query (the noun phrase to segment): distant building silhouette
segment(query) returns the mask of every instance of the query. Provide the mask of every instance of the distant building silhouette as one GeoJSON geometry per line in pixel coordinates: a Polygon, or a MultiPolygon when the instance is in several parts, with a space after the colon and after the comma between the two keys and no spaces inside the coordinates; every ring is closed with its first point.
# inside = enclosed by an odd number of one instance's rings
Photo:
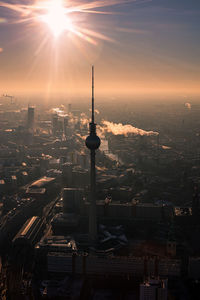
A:
{"type": "Polygon", "coordinates": [[[27,125],[28,129],[33,129],[34,127],[35,108],[31,106],[29,106],[28,109],[27,121],[27,125]]]}
{"type": "Polygon", "coordinates": [[[58,130],[58,115],[56,114],[55,113],[52,117],[52,131],[53,135],[57,135],[56,134],[58,130]]]}
{"type": "Polygon", "coordinates": [[[70,104],[68,104],[68,113],[71,113],[72,105],[70,104]]]}

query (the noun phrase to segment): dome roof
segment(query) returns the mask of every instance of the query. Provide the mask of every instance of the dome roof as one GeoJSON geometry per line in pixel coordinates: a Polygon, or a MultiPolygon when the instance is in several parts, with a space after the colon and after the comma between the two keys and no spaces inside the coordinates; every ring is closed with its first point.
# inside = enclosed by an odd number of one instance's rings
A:
{"type": "Polygon", "coordinates": [[[98,149],[101,143],[100,138],[96,135],[91,135],[87,137],[85,143],[88,149],[93,150],[94,150],[98,149]]]}

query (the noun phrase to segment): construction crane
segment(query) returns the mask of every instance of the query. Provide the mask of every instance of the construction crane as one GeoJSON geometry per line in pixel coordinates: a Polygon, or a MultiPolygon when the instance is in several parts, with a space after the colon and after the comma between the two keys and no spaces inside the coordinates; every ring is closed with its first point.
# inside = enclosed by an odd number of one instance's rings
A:
{"type": "Polygon", "coordinates": [[[1,95],[6,98],[10,98],[10,103],[13,104],[14,103],[13,98],[14,100],[14,96],[9,95],[5,94],[1,95]]]}

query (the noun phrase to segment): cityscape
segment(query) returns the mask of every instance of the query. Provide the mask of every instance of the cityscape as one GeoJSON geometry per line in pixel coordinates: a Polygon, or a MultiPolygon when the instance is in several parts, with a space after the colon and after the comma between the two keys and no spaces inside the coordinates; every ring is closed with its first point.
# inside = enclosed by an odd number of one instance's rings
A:
{"type": "MultiPolygon", "coordinates": [[[[167,0],[169,7],[154,1],[74,1],[47,1],[6,1],[0,2],[0,44],[0,60],[2,64],[0,94],[0,300],[29,300],[52,299],[85,300],[189,300],[198,299],[200,288],[200,150],[200,95],[197,82],[199,78],[199,62],[188,62],[188,71],[194,79],[190,81],[178,66],[181,60],[173,61],[178,73],[159,75],[154,87],[155,77],[143,90],[140,84],[149,82],[145,76],[135,84],[131,73],[127,73],[128,79],[121,81],[125,70],[120,65],[112,66],[115,58],[107,55],[108,65],[103,70],[102,53],[98,59],[93,57],[83,63],[83,51],[78,60],[71,60],[75,49],[70,53],[69,69],[61,81],[61,68],[58,62],[54,75],[45,72],[45,62],[40,65],[41,70],[23,78],[26,67],[21,63],[16,45],[16,52],[10,52],[6,38],[20,26],[24,26],[29,33],[43,26],[54,43],[60,47],[65,34],[77,45],[77,38],[88,47],[88,56],[102,47],[103,54],[108,44],[117,51],[121,40],[115,41],[108,30],[105,34],[85,25],[93,19],[80,17],[90,15],[94,18],[110,16],[109,24],[115,24],[114,18],[123,23],[119,30],[122,34],[140,34],[144,40],[144,29],[133,29],[130,24],[123,27],[124,22],[136,12],[144,17],[147,11],[154,18],[158,10],[179,15],[186,25],[190,16],[194,22],[189,30],[195,35],[195,29],[199,22],[200,5],[188,6],[187,1],[167,0]],[[20,61],[21,66],[17,74],[7,75],[11,67],[15,68],[20,61]],[[113,82],[119,72],[119,82],[113,82]],[[182,88],[179,80],[184,78],[182,88]]],[[[128,53],[130,45],[126,44],[123,62],[134,54],[128,53]]],[[[25,41],[20,39],[21,52],[26,52],[25,41]]],[[[42,59],[51,65],[47,52],[42,59]]],[[[54,45],[56,55],[62,55],[54,45]]],[[[159,27],[165,23],[158,18],[159,27]]],[[[195,44],[191,37],[191,50],[195,44]]],[[[27,58],[24,53],[24,65],[27,58]]],[[[46,47],[51,51],[47,42],[46,47]]]]}

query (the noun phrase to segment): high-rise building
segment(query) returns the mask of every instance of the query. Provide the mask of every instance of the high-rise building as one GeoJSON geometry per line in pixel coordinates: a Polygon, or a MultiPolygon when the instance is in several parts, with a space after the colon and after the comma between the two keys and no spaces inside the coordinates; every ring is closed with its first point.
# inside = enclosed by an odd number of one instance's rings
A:
{"type": "Polygon", "coordinates": [[[101,142],[100,143],[100,139],[96,134],[96,125],[94,121],[94,66],[92,66],[92,114],[90,126],[90,134],[87,138],[85,143],[87,147],[90,151],[90,164],[91,162],[90,169],[90,203],[89,224],[89,236],[92,243],[96,242],[97,236],[97,230],[96,209],[96,174],[95,157],[96,151],[99,147],[101,142]]]}
{"type": "Polygon", "coordinates": [[[28,130],[29,129],[33,129],[34,127],[34,109],[35,111],[34,107],[30,106],[28,108],[27,123],[28,130]]]}
{"type": "Polygon", "coordinates": [[[67,116],[65,118],[64,116],[63,123],[63,132],[65,136],[66,137],[68,133],[69,119],[67,116]]]}
{"type": "Polygon", "coordinates": [[[200,212],[200,197],[199,186],[195,184],[193,189],[194,189],[193,193],[192,208],[192,214],[193,218],[195,221],[199,220],[200,212]]]}
{"type": "Polygon", "coordinates": [[[167,300],[168,295],[168,291],[167,284],[168,283],[167,279],[163,280],[157,279],[151,279],[141,284],[140,285],[140,300],[167,300]]]}
{"type": "Polygon", "coordinates": [[[55,113],[52,117],[52,131],[53,135],[57,135],[56,134],[58,130],[58,115],[56,114],[55,113]]]}
{"type": "Polygon", "coordinates": [[[174,220],[172,217],[171,222],[171,224],[169,229],[167,242],[166,249],[167,255],[172,256],[170,257],[175,257],[176,255],[176,240],[174,224],[174,220]]]}

